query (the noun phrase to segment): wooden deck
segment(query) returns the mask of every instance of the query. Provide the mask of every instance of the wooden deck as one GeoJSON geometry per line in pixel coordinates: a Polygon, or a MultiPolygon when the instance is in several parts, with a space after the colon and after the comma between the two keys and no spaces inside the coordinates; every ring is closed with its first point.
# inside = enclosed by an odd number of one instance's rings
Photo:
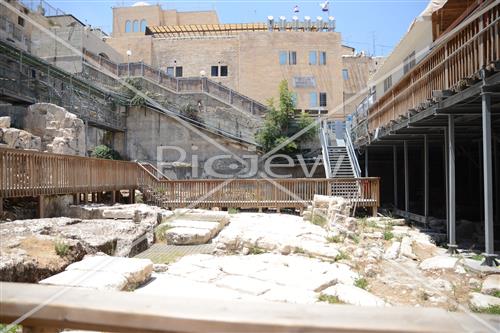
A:
{"type": "Polygon", "coordinates": [[[429,103],[436,100],[436,94],[445,91],[457,92],[462,90],[481,79],[481,71],[497,68],[500,57],[500,36],[499,32],[500,8],[499,2],[488,0],[479,6],[475,13],[448,32],[437,39],[428,55],[407,73],[369,108],[367,118],[359,120],[359,124],[353,131],[358,136],[353,140],[355,144],[373,135],[378,128],[390,127],[392,122],[425,109],[429,103]]]}
{"type": "Polygon", "coordinates": [[[145,201],[159,206],[171,208],[184,207],[219,208],[294,208],[301,209],[310,205],[315,194],[341,196],[361,207],[368,207],[376,210],[379,205],[379,178],[335,179],[238,179],[168,180],[150,164],[99,159],[12,149],[0,148],[0,198],[27,197],[38,197],[48,195],[74,194],[79,199],[81,194],[112,192],[123,190],[140,190],[144,193],[145,201]]]}

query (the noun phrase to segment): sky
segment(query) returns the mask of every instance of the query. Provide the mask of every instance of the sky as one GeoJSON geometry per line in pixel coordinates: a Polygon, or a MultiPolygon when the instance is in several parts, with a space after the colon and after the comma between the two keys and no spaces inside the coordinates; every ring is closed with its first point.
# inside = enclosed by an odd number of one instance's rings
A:
{"type": "MultiPolygon", "coordinates": [[[[334,0],[329,3],[330,15],[336,17],[337,31],[341,32],[343,43],[356,48],[356,50],[379,56],[388,55],[408,29],[411,23],[426,7],[428,0],[334,0]]],[[[274,0],[243,0],[239,1],[225,0],[218,1],[206,0],[151,1],[145,0],[151,4],[159,4],[166,9],[176,9],[180,11],[210,10],[215,9],[222,23],[265,22],[269,14],[275,17],[284,16],[289,20],[294,15],[293,9],[297,4],[300,11],[297,15],[302,20],[304,16],[310,16],[314,20],[318,16],[328,17],[328,13],[322,12],[319,4],[324,0],[318,1],[306,0],[302,1],[274,0]]],[[[51,5],[75,16],[85,23],[93,26],[100,27],[107,33],[111,33],[112,27],[112,7],[131,5],[137,1],[116,0],[112,1],[100,0],[46,0],[51,5]]]]}

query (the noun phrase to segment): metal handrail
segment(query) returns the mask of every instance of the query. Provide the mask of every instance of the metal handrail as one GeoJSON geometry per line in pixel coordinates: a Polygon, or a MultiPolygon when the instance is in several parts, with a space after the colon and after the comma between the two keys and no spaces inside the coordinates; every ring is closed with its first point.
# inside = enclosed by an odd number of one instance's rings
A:
{"type": "Polygon", "coordinates": [[[346,130],[344,140],[346,145],[346,149],[354,172],[355,177],[357,178],[361,177],[361,170],[359,164],[354,148],[351,137],[351,133],[349,128],[346,128],[346,130]]]}
{"type": "Polygon", "coordinates": [[[320,131],[320,140],[322,151],[323,161],[323,165],[325,169],[325,172],[326,178],[332,178],[330,160],[329,161],[328,144],[328,139],[327,134],[325,130],[325,127],[322,127],[320,131]]]}

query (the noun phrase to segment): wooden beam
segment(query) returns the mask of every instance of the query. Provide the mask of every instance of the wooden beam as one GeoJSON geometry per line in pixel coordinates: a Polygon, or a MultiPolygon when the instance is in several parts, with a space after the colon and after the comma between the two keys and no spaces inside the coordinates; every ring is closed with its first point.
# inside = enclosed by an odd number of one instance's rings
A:
{"type": "Polygon", "coordinates": [[[0,321],[8,323],[13,321],[43,304],[39,310],[32,313],[20,324],[29,327],[48,327],[111,332],[202,332],[206,333],[285,332],[356,332],[361,333],[404,332],[421,333],[438,331],[442,333],[460,332],[473,330],[482,332],[492,330],[497,324],[496,317],[478,314],[471,316],[465,313],[451,312],[436,308],[394,307],[358,307],[346,305],[314,304],[300,305],[296,304],[247,302],[232,300],[221,300],[175,298],[133,293],[53,286],[2,282],[0,288],[2,303],[0,310],[0,321]],[[56,300],[45,302],[54,295],[58,295],[56,300]]]}

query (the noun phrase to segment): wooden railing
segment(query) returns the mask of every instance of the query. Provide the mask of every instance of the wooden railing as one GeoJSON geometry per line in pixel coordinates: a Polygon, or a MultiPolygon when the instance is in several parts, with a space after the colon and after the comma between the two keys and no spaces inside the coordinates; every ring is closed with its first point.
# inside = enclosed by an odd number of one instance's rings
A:
{"type": "Polygon", "coordinates": [[[340,196],[361,206],[368,207],[379,207],[379,178],[339,179],[326,179],[304,178],[302,179],[269,179],[187,180],[175,180],[154,183],[157,187],[152,190],[160,195],[157,200],[167,207],[183,207],[187,206],[208,208],[213,207],[258,208],[266,207],[287,208],[303,208],[311,203],[315,194],[340,196]]]}
{"type": "Polygon", "coordinates": [[[162,178],[153,166],[133,162],[117,161],[12,149],[0,148],[0,198],[115,191],[123,189],[141,189],[150,202],[165,207],[239,207],[243,208],[280,207],[295,207],[302,208],[312,201],[314,194],[333,195],[340,196],[366,207],[379,207],[379,178],[339,179],[237,179],[169,180],[162,178]]]}
{"type": "Polygon", "coordinates": [[[391,120],[396,120],[402,115],[406,115],[410,109],[418,109],[421,104],[433,99],[432,92],[446,90],[460,90],[466,80],[470,79],[477,75],[480,70],[495,62],[500,60],[499,12],[500,8],[498,1],[487,1],[475,13],[450,32],[438,39],[429,54],[408,73],[370,107],[368,114],[368,131],[372,132],[377,128],[389,124],[391,120]]]}
{"type": "Polygon", "coordinates": [[[359,307],[346,305],[314,304],[303,305],[272,302],[261,303],[219,299],[193,298],[175,298],[141,294],[130,292],[100,291],[83,288],[70,288],[55,286],[0,282],[0,323],[11,323],[22,317],[21,325],[26,332],[38,332],[55,333],[63,329],[89,330],[103,332],[188,332],[192,333],[277,332],[352,332],[365,333],[406,332],[410,333],[437,332],[445,333],[473,331],[478,332],[494,332],[498,324],[497,317],[478,314],[471,315],[466,313],[452,312],[436,308],[396,307],[359,307]]]}

